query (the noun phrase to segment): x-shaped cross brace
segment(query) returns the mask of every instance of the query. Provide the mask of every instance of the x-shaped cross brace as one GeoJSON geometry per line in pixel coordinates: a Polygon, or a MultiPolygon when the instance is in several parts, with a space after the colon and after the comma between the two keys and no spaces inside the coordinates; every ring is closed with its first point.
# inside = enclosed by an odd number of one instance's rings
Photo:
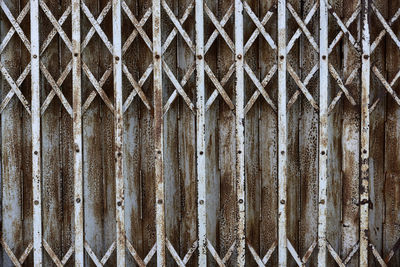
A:
{"type": "MultiPolygon", "coordinates": [[[[277,110],[276,106],[268,94],[265,90],[265,88],[275,73],[277,69],[277,65],[275,63],[272,67],[269,72],[261,82],[260,81],[246,62],[245,61],[244,68],[246,72],[258,90],[255,91],[248,102],[245,107],[245,114],[249,111],[256,101],[261,93],[264,98],[274,111],[276,112],[277,110]]],[[[244,2],[244,8],[251,19],[256,26],[256,28],[246,43],[244,47],[244,55],[246,54],[258,36],[261,34],[270,46],[272,49],[276,51],[276,46],[270,35],[266,32],[264,27],[274,13],[270,9],[265,15],[261,22],[256,15],[251,9],[247,2],[244,2]]]]}
{"type": "MultiPolygon", "coordinates": [[[[164,53],[176,35],[177,35],[178,31],[186,43],[187,43],[193,54],[194,54],[194,45],[192,41],[186,31],[184,30],[182,25],[186,20],[194,8],[194,1],[192,1],[186,9],[181,19],[179,21],[176,17],[173,12],[169,7],[165,0],[162,0],[161,3],[168,16],[175,27],[168,36],[162,48],[162,53],[164,53]]],[[[179,93],[182,97],[190,109],[190,110],[194,111],[194,105],[183,89],[184,85],[186,84],[190,77],[194,72],[195,69],[194,66],[189,68],[185,74],[181,82],[178,81],[172,71],[164,60],[162,60],[162,64],[164,72],[166,73],[175,88],[174,92],[171,95],[163,108],[164,115],[169,109],[171,105],[179,93]]]]}
{"type": "MultiPolygon", "coordinates": [[[[100,24],[104,19],[105,16],[111,8],[111,2],[108,2],[106,6],[96,20],[86,5],[82,2],[81,4],[82,10],[89,20],[92,26],[82,45],[82,50],[88,43],[95,32],[96,32],[112,55],[113,52],[113,46],[100,26],[100,24]]],[[[124,104],[124,112],[128,107],[137,93],[147,108],[150,109],[150,104],[141,88],[152,71],[146,71],[140,81],[136,82],[132,75],[125,64],[123,64],[123,71],[133,87],[135,92],[131,92],[124,104]]],[[[112,72],[111,68],[107,69],[100,80],[98,82],[86,64],[82,61],[82,68],[97,92],[110,110],[114,111],[113,105],[104,91],[102,87],[112,72]]],[[[123,49],[123,54],[126,52],[130,45],[136,37],[138,33],[142,35],[143,31],[142,27],[150,16],[148,11],[139,23],[130,11],[125,2],[123,2],[122,6],[124,10],[128,15],[132,22],[133,21],[136,28],[131,34],[128,39],[124,44],[123,49]]],[[[83,105],[83,112],[87,109],[96,95],[96,91],[93,91],[83,105]]]]}
{"type": "MultiPolygon", "coordinates": [[[[44,102],[41,108],[41,114],[43,114],[50,103],[55,94],[57,94],[68,113],[72,116],[72,109],[65,97],[62,93],[60,87],[68,74],[71,67],[70,64],[68,65],[60,77],[56,82],[42,62],[40,62],[40,69],[53,89],[44,102]]],[[[57,32],[62,36],[67,46],[71,44],[65,33],[62,29],[61,26],[65,21],[71,11],[70,6],[63,14],[59,21],[56,21],[48,8],[43,1],[40,1],[40,5],[50,20],[54,27],[45,40],[41,48],[40,55],[44,52],[57,32]]],[[[29,9],[28,3],[15,21],[15,19],[5,4],[1,2],[2,8],[15,30],[10,30],[3,42],[0,49],[0,54],[16,30],[17,33],[30,53],[30,43],[23,32],[19,25],[22,21],[29,9]]],[[[30,115],[29,104],[22,95],[18,88],[26,77],[31,69],[31,64],[29,63],[15,83],[4,67],[0,64],[1,70],[6,79],[14,90],[8,93],[0,106],[1,111],[4,109],[12,97],[14,93],[18,96],[30,115]]]]}
{"type": "MultiPolygon", "coordinates": [[[[356,18],[360,11],[360,7],[358,7],[347,22],[345,25],[330,7],[331,12],[337,21],[341,29],[341,31],[332,42],[329,47],[327,57],[331,53],[334,47],[345,34],[358,52],[360,47],[348,30],[348,28],[350,25],[356,18]]],[[[298,24],[301,30],[309,41],[311,45],[318,54],[319,52],[319,48],[312,35],[307,28],[307,25],[311,19],[317,8],[319,4],[315,3],[314,5],[304,21],[303,22],[289,2],[286,6],[298,24]],[[313,14],[310,16],[308,15],[313,14]]],[[[331,111],[340,98],[343,92],[352,105],[357,104],[347,89],[340,76],[334,67],[330,62],[328,68],[332,76],[336,81],[341,90],[334,99],[328,109],[328,111],[331,111]]],[[[317,104],[308,92],[309,91],[304,91],[307,85],[313,76],[319,68],[318,64],[315,64],[308,75],[306,77],[303,84],[297,75],[292,68],[288,65],[288,71],[299,87],[303,92],[314,108],[318,109],[317,104]]],[[[297,100],[299,93],[298,89],[288,102],[288,108],[297,100]]],[[[291,48],[293,44],[291,40],[289,47],[291,48]]],[[[352,74],[356,74],[353,70],[352,74]]],[[[349,76],[353,78],[353,75],[349,76]]]]}
{"type": "MultiPolygon", "coordinates": [[[[398,48],[400,49],[400,41],[396,35],[390,27],[398,18],[400,15],[400,7],[395,14],[389,22],[387,22],[379,11],[372,2],[371,7],[372,9],[383,26],[384,28],[378,36],[371,46],[371,54],[377,46],[384,35],[388,33],[391,38],[398,48]]],[[[400,100],[393,88],[397,81],[400,77],[400,72],[399,70],[390,83],[387,81],[376,66],[372,66],[372,70],[376,76],[381,82],[384,87],[388,93],[392,95],[397,104],[400,105],[400,100]]],[[[380,99],[381,98],[377,98],[371,106],[369,111],[371,112],[375,109],[380,99]]]]}
{"type": "MultiPolygon", "coordinates": [[[[213,33],[206,45],[206,52],[219,33],[234,54],[234,43],[224,29],[224,26],[233,12],[233,6],[230,7],[223,18],[220,23],[218,20],[209,8],[205,4],[205,11],[216,28],[215,32],[216,34],[213,33]]],[[[265,31],[264,26],[272,15],[272,12],[267,12],[261,23],[245,1],[244,6],[245,9],[251,17],[257,28],[253,33],[249,40],[244,47],[244,55],[248,51],[252,44],[261,32],[263,36],[273,49],[276,49],[276,46],[270,35],[265,31]]],[[[234,109],[234,106],[227,95],[223,87],[229,79],[233,73],[235,64],[233,63],[223,78],[220,83],[211,70],[208,65],[205,66],[205,70],[209,77],[216,87],[206,104],[206,109],[209,108],[217,96],[219,92],[231,109],[234,109]]],[[[244,68],[255,85],[258,90],[253,95],[245,109],[246,113],[250,108],[261,93],[269,105],[276,111],[276,107],[269,95],[265,90],[265,87],[272,77],[266,77],[261,83],[258,79],[247,63],[248,62],[244,61],[244,68]]]]}
{"type": "MultiPolygon", "coordinates": [[[[30,116],[31,114],[30,105],[20,90],[19,87],[25,79],[29,72],[31,67],[30,62],[28,65],[19,77],[16,82],[13,79],[3,64],[0,61],[0,70],[3,75],[7,81],[11,88],[11,89],[4,99],[0,105],[0,113],[5,108],[15,93],[18,98],[30,116]]],[[[16,31],[26,47],[28,42],[28,50],[30,53],[30,44],[22,30],[19,24],[22,22],[29,10],[29,3],[25,6],[17,18],[15,19],[6,5],[2,0],[0,5],[12,25],[11,29],[9,30],[0,46],[0,53],[2,52],[16,31]]]]}

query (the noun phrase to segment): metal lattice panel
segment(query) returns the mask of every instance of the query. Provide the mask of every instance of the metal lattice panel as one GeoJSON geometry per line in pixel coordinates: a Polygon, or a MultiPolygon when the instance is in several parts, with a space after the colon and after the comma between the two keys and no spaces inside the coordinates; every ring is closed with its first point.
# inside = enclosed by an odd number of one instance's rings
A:
{"type": "Polygon", "coordinates": [[[398,91],[400,42],[399,35],[400,0],[270,0],[209,0],[4,0],[0,2],[2,19],[0,53],[1,89],[1,222],[2,228],[0,261],[2,266],[70,266],[234,266],[304,266],[308,265],[329,266],[395,266],[399,263],[398,194],[400,177],[398,157],[400,100],[398,91]]]}

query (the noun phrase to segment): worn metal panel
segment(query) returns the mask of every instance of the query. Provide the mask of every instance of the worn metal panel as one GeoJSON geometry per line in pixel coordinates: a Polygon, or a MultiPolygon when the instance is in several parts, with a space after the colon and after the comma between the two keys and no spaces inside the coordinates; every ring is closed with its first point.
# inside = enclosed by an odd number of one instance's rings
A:
{"type": "Polygon", "coordinates": [[[2,151],[1,182],[2,266],[43,265],[116,266],[264,266],[268,265],[371,266],[396,266],[399,262],[398,162],[399,116],[398,80],[400,76],[398,58],[400,47],[398,21],[400,10],[397,1],[377,0],[266,1],[139,0],[63,0],[61,5],[52,0],[21,0],[17,2],[1,0],[1,147],[2,151]]]}

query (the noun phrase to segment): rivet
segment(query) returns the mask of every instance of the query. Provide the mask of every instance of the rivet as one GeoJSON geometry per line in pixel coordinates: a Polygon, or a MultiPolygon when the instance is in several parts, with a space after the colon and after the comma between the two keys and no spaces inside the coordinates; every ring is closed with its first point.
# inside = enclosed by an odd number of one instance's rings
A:
{"type": "Polygon", "coordinates": [[[80,198],[77,198],[76,201],[76,203],[80,203],[81,199],[80,201],[80,198]]]}
{"type": "Polygon", "coordinates": [[[239,199],[239,203],[242,204],[244,202],[243,199],[239,199]]]}
{"type": "Polygon", "coordinates": [[[34,57],[36,60],[37,56],[38,55],[33,55],[33,59],[34,57]]]}
{"type": "Polygon", "coordinates": [[[156,152],[159,154],[161,154],[161,151],[159,150],[156,152]]]}
{"type": "Polygon", "coordinates": [[[366,54],[362,57],[364,57],[364,59],[368,59],[369,57],[370,56],[366,54]]]}
{"type": "Polygon", "coordinates": [[[325,155],[325,151],[323,151],[322,150],[321,155],[325,155]]]}
{"type": "Polygon", "coordinates": [[[199,153],[200,155],[204,155],[202,154],[205,152],[201,151],[199,153]]]}
{"type": "Polygon", "coordinates": [[[78,53],[74,53],[74,57],[78,57],[78,53]]]}
{"type": "Polygon", "coordinates": [[[285,200],[282,199],[280,202],[281,204],[285,204],[285,200]]]}
{"type": "Polygon", "coordinates": [[[200,60],[203,58],[202,55],[198,55],[197,58],[200,60]]]}
{"type": "Polygon", "coordinates": [[[36,199],[34,202],[34,205],[38,205],[39,203],[38,199],[37,201],[36,199]]]}
{"type": "Polygon", "coordinates": [[[241,154],[243,152],[240,150],[239,149],[238,154],[241,154]]]}
{"type": "Polygon", "coordinates": [[[367,152],[366,148],[365,150],[364,148],[363,153],[366,154],[367,152]]]}
{"type": "Polygon", "coordinates": [[[122,204],[121,200],[120,202],[119,200],[117,203],[118,206],[121,206],[122,204]]]}
{"type": "Polygon", "coordinates": [[[282,56],[281,54],[280,59],[283,60],[284,58],[283,54],[282,56]]]}
{"type": "Polygon", "coordinates": [[[204,203],[204,200],[200,200],[199,203],[201,205],[205,204],[204,203]]]}
{"type": "Polygon", "coordinates": [[[38,155],[38,151],[34,151],[34,154],[37,155],[38,155]]]}
{"type": "Polygon", "coordinates": [[[236,56],[238,57],[236,58],[241,59],[242,57],[242,55],[240,54],[236,56]]]}
{"type": "Polygon", "coordinates": [[[156,202],[159,204],[162,204],[163,203],[162,199],[160,199],[156,202]]]}
{"type": "Polygon", "coordinates": [[[326,55],[323,55],[322,58],[324,61],[326,59],[326,55]]]}
{"type": "Polygon", "coordinates": [[[155,57],[157,59],[161,58],[160,57],[160,55],[156,54],[155,57]]]}
{"type": "Polygon", "coordinates": [[[117,155],[119,157],[121,157],[122,153],[120,152],[118,152],[117,155]]]}
{"type": "Polygon", "coordinates": [[[281,151],[281,155],[284,155],[286,153],[283,151],[281,151]]]}
{"type": "Polygon", "coordinates": [[[325,204],[325,200],[323,198],[321,201],[320,199],[320,204],[325,204]]]}
{"type": "Polygon", "coordinates": [[[120,58],[117,56],[114,58],[118,61],[120,58]]]}

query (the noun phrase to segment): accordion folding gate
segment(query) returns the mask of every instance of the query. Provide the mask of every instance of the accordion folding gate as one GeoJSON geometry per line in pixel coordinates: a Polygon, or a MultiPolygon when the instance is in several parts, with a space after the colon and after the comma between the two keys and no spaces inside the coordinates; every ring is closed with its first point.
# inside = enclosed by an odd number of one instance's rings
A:
{"type": "Polygon", "coordinates": [[[0,266],[400,266],[400,100],[399,96],[400,58],[400,0],[58,0],[1,0],[0,4],[1,138],[1,243],[0,266]]]}

